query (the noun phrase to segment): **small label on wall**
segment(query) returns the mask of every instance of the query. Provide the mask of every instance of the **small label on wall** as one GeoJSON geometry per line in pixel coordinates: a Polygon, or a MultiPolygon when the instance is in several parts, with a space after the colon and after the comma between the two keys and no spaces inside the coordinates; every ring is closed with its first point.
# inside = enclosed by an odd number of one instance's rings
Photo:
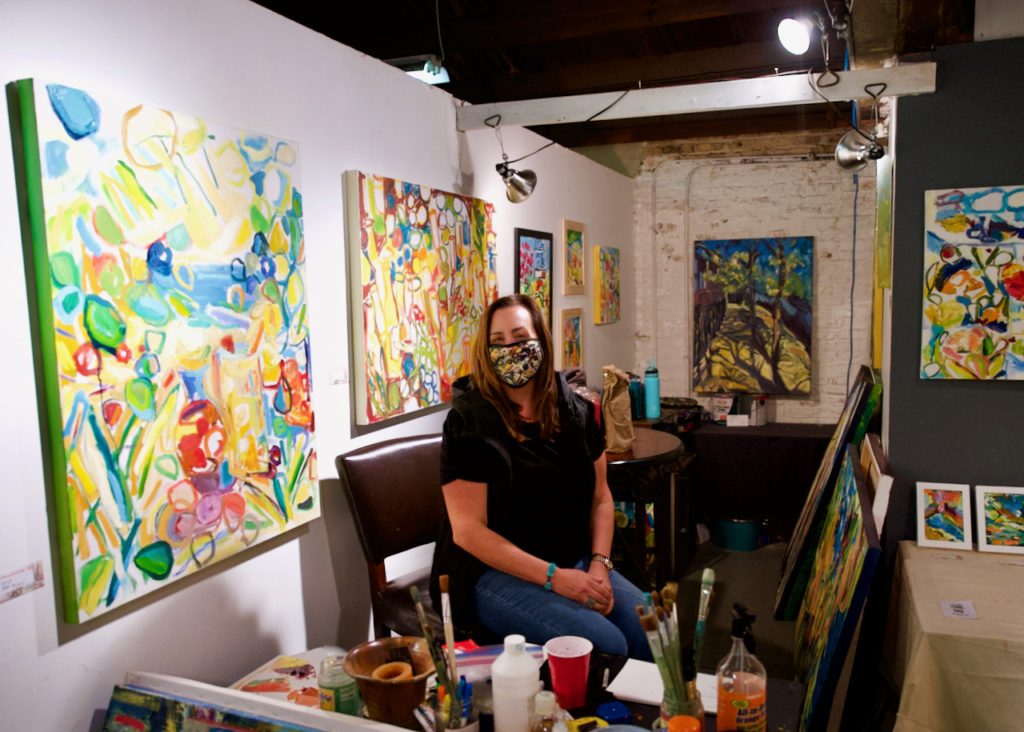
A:
{"type": "Polygon", "coordinates": [[[947,617],[952,617],[970,619],[977,619],[978,616],[974,607],[972,601],[939,601],[944,613],[947,617]]]}
{"type": "Polygon", "coordinates": [[[0,603],[5,602],[13,598],[39,588],[44,585],[42,561],[36,561],[28,567],[0,576],[0,603]]]}

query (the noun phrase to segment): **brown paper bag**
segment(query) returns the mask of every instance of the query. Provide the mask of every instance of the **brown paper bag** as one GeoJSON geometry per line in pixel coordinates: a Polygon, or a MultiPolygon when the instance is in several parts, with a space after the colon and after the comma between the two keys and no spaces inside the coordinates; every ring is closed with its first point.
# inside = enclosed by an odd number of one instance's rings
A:
{"type": "Polygon", "coordinates": [[[611,452],[625,452],[631,449],[635,438],[632,422],[630,401],[628,389],[629,379],[626,373],[613,365],[602,366],[603,383],[602,396],[602,414],[605,424],[605,433],[606,451],[611,452]]]}

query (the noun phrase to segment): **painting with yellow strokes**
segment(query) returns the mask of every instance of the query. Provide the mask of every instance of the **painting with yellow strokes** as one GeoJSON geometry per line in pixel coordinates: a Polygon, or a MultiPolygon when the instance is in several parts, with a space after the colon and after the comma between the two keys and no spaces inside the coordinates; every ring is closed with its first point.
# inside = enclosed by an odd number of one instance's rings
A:
{"type": "Polygon", "coordinates": [[[60,551],[65,614],[69,622],[83,622],[319,516],[311,386],[302,211],[297,149],[293,143],[149,106],[120,95],[28,80],[10,84],[11,110],[22,151],[18,170],[25,222],[26,266],[35,296],[33,318],[60,551]]]}
{"type": "Polygon", "coordinates": [[[345,172],[351,318],[353,411],[356,424],[368,425],[449,402],[453,381],[469,373],[471,347],[479,318],[497,295],[496,238],[492,224],[493,206],[479,199],[364,172],[345,172]]]}

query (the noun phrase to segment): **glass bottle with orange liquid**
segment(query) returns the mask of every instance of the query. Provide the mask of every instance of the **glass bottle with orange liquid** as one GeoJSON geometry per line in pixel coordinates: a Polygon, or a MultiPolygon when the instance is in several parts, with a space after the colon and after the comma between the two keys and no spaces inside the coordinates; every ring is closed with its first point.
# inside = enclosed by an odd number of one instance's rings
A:
{"type": "Polygon", "coordinates": [[[750,627],[755,618],[742,606],[737,603],[733,605],[732,648],[718,666],[716,674],[718,695],[716,727],[719,732],[766,732],[766,694],[767,678],[765,668],[752,652],[753,639],[750,633],[750,627]]]}

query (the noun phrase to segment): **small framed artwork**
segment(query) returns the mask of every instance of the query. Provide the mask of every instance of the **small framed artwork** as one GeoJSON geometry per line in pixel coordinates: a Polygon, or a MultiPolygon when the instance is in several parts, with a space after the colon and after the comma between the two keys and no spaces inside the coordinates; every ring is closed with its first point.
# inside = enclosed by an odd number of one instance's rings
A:
{"type": "Polygon", "coordinates": [[[970,497],[970,486],[965,484],[917,482],[917,542],[919,546],[972,550],[972,531],[970,497]]]}
{"type": "Polygon", "coordinates": [[[515,228],[516,276],[515,291],[529,296],[536,301],[548,322],[549,328],[553,326],[552,319],[552,256],[553,234],[544,232],[515,228]]]}
{"type": "Polygon", "coordinates": [[[975,510],[977,518],[978,546],[980,551],[1015,553],[1024,553],[1024,488],[1020,487],[979,486],[975,487],[975,510]]]}
{"type": "Polygon", "coordinates": [[[620,317],[620,253],[618,248],[594,246],[593,250],[594,282],[594,324],[610,324],[618,321],[620,317]]]}
{"type": "Polygon", "coordinates": [[[563,295],[580,295],[585,293],[585,252],[586,232],[584,224],[566,219],[562,220],[562,228],[564,248],[563,276],[563,295]]]}
{"type": "Polygon", "coordinates": [[[582,354],[583,326],[583,308],[572,308],[560,310],[560,318],[561,368],[577,367],[583,368],[582,354]]]}

